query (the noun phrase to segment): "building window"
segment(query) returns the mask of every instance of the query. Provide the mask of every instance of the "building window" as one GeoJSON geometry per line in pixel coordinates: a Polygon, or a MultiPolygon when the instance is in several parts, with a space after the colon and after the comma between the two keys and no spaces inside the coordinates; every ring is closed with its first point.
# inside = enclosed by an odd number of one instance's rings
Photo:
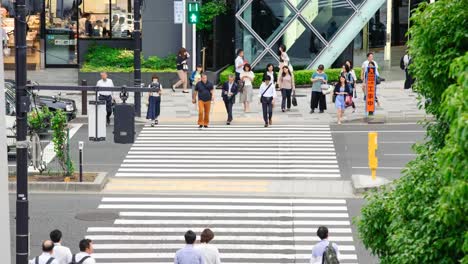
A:
{"type": "Polygon", "coordinates": [[[132,1],[124,0],[84,0],[79,7],[80,20],[79,18],[79,34],[80,38],[112,38],[116,39],[127,38],[131,38],[133,30],[133,16],[131,4],[132,1]]]}

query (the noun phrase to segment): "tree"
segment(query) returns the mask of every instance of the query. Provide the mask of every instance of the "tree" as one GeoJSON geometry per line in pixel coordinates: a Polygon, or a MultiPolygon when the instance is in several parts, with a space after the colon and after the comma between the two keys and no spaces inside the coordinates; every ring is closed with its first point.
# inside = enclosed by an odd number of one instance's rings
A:
{"type": "Polygon", "coordinates": [[[225,1],[226,0],[204,0],[200,11],[200,21],[197,25],[197,30],[207,32],[212,32],[213,30],[213,22],[216,17],[227,12],[227,5],[225,1]]]}
{"type": "Polygon", "coordinates": [[[359,233],[365,246],[381,259],[382,264],[393,263],[403,264],[418,263],[468,263],[468,229],[468,164],[467,160],[468,152],[468,36],[467,32],[468,14],[466,10],[468,0],[440,0],[433,4],[423,4],[417,9],[412,18],[413,25],[410,30],[409,52],[413,59],[410,70],[417,80],[415,86],[421,96],[421,103],[425,105],[426,111],[434,116],[434,123],[428,126],[427,143],[414,146],[417,155],[416,159],[408,163],[401,178],[391,185],[366,195],[367,201],[361,212],[361,216],[356,219],[359,233]]]}

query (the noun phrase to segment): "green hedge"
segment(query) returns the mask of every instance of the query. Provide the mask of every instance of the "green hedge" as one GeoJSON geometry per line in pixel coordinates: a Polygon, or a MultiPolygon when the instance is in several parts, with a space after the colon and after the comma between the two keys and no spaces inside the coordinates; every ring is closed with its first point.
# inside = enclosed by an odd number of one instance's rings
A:
{"type": "MultiPolygon", "coordinates": [[[[294,73],[296,87],[297,86],[311,85],[310,79],[312,75],[316,70],[295,70],[294,73]]],[[[338,81],[342,69],[326,69],[325,72],[328,76],[330,82],[338,81]]],[[[234,66],[230,66],[224,70],[220,75],[220,82],[222,83],[228,80],[229,74],[234,74],[234,66]]],[[[263,72],[255,72],[254,86],[258,88],[261,84],[263,76],[263,72]]],[[[361,71],[361,68],[354,68],[356,75],[359,79],[361,71]]]]}
{"type": "MultiPolygon", "coordinates": [[[[131,50],[112,48],[105,45],[92,45],[88,50],[88,52],[85,57],[85,61],[80,70],[82,72],[98,72],[102,71],[115,72],[133,72],[133,51],[131,50]]],[[[142,55],[142,72],[176,72],[176,55],[170,55],[164,58],[160,58],[156,56],[149,56],[146,60],[142,55]]]]}

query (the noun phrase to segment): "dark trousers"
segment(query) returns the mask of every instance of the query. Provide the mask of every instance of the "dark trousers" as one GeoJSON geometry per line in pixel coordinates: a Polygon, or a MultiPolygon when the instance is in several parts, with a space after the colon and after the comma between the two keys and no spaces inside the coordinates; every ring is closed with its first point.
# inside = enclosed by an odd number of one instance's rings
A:
{"type": "Polygon", "coordinates": [[[286,109],[286,102],[287,104],[287,109],[290,109],[291,107],[291,101],[292,89],[281,89],[282,97],[282,101],[281,108],[282,110],[286,109]]]}
{"type": "Polygon", "coordinates": [[[313,110],[318,107],[320,111],[324,111],[326,108],[326,101],[325,96],[322,92],[318,92],[312,91],[311,102],[311,110],[313,110]]]}
{"type": "Polygon", "coordinates": [[[227,96],[223,96],[223,100],[225,105],[228,116],[228,117],[227,121],[230,122],[233,120],[232,109],[233,109],[233,105],[235,102],[235,96],[232,96],[228,98],[227,96]]]}
{"type": "Polygon", "coordinates": [[[110,95],[99,95],[99,101],[105,101],[106,103],[106,110],[107,114],[106,119],[108,123],[110,121],[110,117],[112,113],[112,96],[110,95]]]}
{"type": "Polygon", "coordinates": [[[237,83],[240,79],[240,73],[236,72],[235,73],[235,80],[237,83]]]}
{"type": "Polygon", "coordinates": [[[273,106],[272,101],[273,103],[273,98],[271,97],[262,97],[261,102],[262,100],[263,117],[265,124],[268,124],[269,120],[273,119],[272,118],[273,110],[273,106]]]}

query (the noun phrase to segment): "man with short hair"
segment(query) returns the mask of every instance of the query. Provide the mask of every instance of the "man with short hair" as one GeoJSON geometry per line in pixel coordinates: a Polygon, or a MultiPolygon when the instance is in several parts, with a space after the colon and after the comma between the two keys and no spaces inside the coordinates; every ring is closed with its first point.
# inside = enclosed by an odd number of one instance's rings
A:
{"type": "Polygon", "coordinates": [[[227,81],[223,84],[222,89],[222,96],[226,109],[228,116],[226,124],[230,125],[233,119],[232,111],[235,100],[236,95],[238,92],[238,87],[234,80],[235,76],[232,74],[230,74],[227,81]]]}
{"type": "Polygon", "coordinates": [[[82,239],[79,243],[80,253],[78,253],[72,256],[72,264],[96,264],[96,262],[91,256],[91,255],[94,251],[92,240],[88,239],[82,239]]]}
{"type": "MultiPolygon", "coordinates": [[[[98,94],[98,99],[101,101],[105,101],[106,103],[106,111],[107,113],[106,118],[106,122],[108,126],[110,123],[110,117],[112,113],[112,104],[114,99],[113,92],[109,91],[99,91],[98,94]]],[[[96,86],[99,87],[114,87],[114,84],[112,80],[108,78],[108,76],[106,72],[101,72],[100,75],[101,79],[97,82],[96,86]]]]}
{"type": "Polygon", "coordinates": [[[61,245],[62,239],[62,233],[60,230],[56,229],[50,233],[50,238],[51,240],[54,244],[54,250],[52,256],[57,260],[58,264],[68,264],[71,262],[72,258],[72,254],[69,248],[61,245]]]}
{"type": "Polygon", "coordinates": [[[197,103],[197,95],[198,97],[198,107],[199,115],[198,122],[199,128],[208,128],[210,111],[211,107],[211,103],[214,102],[214,87],[212,83],[208,81],[206,74],[202,74],[201,79],[196,85],[193,94],[192,100],[193,104],[197,103]]]}
{"type": "Polygon", "coordinates": [[[237,56],[235,60],[235,79],[237,83],[240,79],[240,75],[243,71],[244,65],[248,63],[244,58],[244,51],[243,49],[239,49],[237,52],[237,56]]]}
{"type": "Polygon", "coordinates": [[[29,261],[29,264],[59,264],[59,262],[52,256],[54,249],[54,243],[50,240],[46,240],[42,242],[42,253],[41,255],[34,258],[29,261]]]}
{"type": "Polygon", "coordinates": [[[337,259],[339,259],[339,255],[338,246],[334,243],[329,242],[328,239],[328,228],[324,226],[320,226],[317,231],[317,236],[322,240],[319,242],[313,247],[311,261],[310,259],[310,264],[319,264],[326,263],[328,262],[323,262],[323,257],[326,252],[332,250],[336,253],[337,259]]]}
{"type": "Polygon", "coordinates": [[[178,250],[176,253],[174,260],[174,264],[205,264],[202,256],[200,252],[194,248],[194,243],[196,240],[196,235],[192,230],[188,230],[185,234],[184,236],[186,244],[187,245],[183,248],[178,250]]]}

